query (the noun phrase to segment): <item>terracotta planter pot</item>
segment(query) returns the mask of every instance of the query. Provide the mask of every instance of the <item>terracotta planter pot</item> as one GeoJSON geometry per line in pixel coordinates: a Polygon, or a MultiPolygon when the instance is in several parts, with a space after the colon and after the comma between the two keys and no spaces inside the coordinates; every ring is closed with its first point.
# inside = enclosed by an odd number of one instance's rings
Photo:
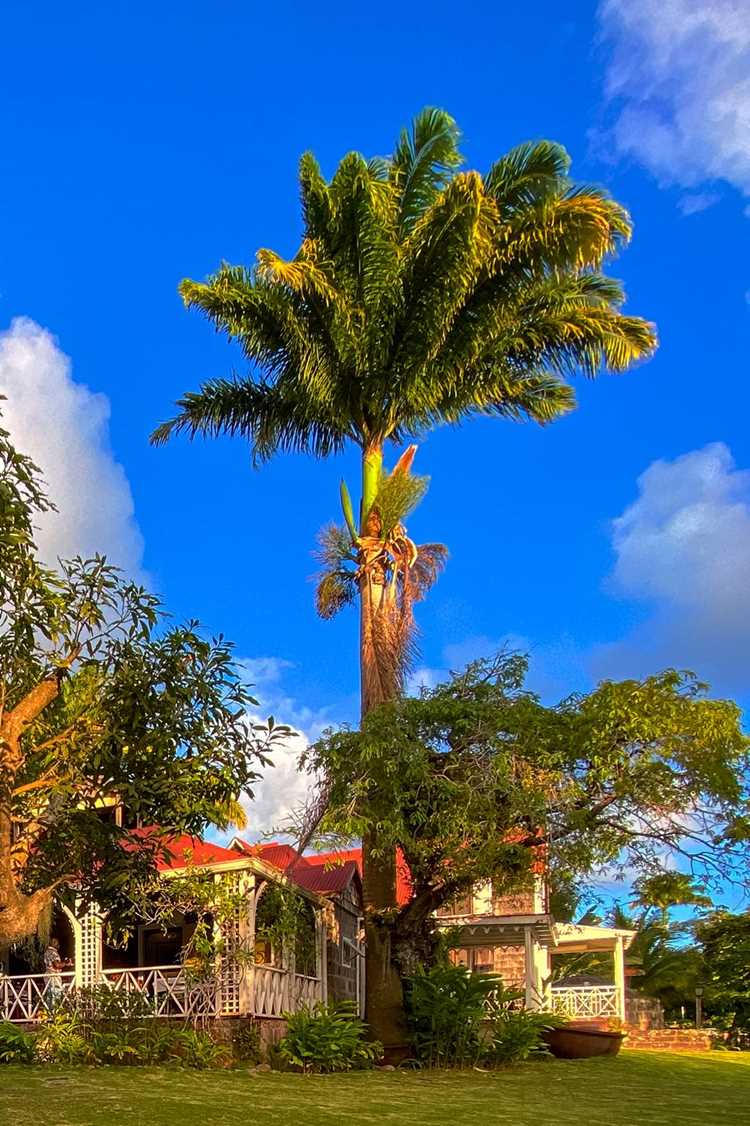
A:
{"type": "Polygon", "coordinates": [[[564,1059],[580,1059],[608,1055],[615,1055],[619,1052],[625,1035],[620,1032],[606,1031],[572,1025],[568,1025],[559,1028],[547,1030],[544,1034],[544,1040],[554,1056],[564,1059]]]}

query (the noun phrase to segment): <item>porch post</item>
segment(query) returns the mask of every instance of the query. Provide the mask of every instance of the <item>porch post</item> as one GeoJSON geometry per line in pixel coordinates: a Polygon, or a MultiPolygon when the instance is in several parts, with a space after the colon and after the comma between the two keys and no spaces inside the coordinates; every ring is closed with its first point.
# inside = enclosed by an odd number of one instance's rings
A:
{"type": "Polygon", "coordinates": [[[622,935],[617,935],[615,939],[615,944],[613,953],[614,965],[614,983],[617,990],[618,1017],[624,1022],[626,1016],[625,995],[624,950],[624,943],[622,935]]]}
{"type": "Polygon", "coordinates": [[[317,976],[320,982],[321,1001],[325,1004],[328,1000],[327,983],[327,929],[323,913],[324,909],[316,913],[316,923],[317,939],[316,946],[317,976]]]}
{"type": "Polygon", "coordinates": [[[241,881],[244,894],[244,909],[241,914],[240,923],[240,948],[243,952],[243,964],[241,969],[239,989],[240,993],[240,1014],[244,1016],[254,1015],[254,986],[255,974],[254,951],[255,914],[254,910],[255,892],[255,877],[249,874],[241,881]]]}
{"type": "Polygon", "coordinates": [[[538,1008],[536,981],[536,968],[534,936],[530,927],[526,926],[524,932],[525,960],[525,1005],[529,1010],[538,1008]]]}

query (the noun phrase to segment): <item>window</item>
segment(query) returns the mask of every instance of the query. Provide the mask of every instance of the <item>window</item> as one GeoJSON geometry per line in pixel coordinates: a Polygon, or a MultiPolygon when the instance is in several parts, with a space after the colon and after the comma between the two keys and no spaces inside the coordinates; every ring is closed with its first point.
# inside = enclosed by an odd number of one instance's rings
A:
{"type": "Polygon", "coordinates": [[[450,951],[450,960],[453,965],[463,966],[475,973],[489,973],[494,972],[494,947],[460,947],[450,951]]]}
{"type": "Polygon", "coordinates": [[[442,917],[463,916],[467,916],[473,914],[473,892],[469,891],[455,897],[437,910],[437,915],[442,917]]]}
{"type": "Polygon", "coordinates": [[[493,949],[488,947],[478,947],[473,949],[472,954],[472,968],[475,973],[491,973],[494,969],[494,962],[493,949]]]}

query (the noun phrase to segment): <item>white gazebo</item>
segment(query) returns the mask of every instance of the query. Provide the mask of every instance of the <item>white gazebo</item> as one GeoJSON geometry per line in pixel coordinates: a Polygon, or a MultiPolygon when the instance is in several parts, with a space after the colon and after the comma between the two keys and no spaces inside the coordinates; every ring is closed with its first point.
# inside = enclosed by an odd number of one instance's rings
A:
{"type": "Polygon", "coordinates": [[[595,984],[551,985],[551,1009],[563,1015],[584,1020],[598,1020],[604,1018],[612,1018],[624,1021],[626,1016],[625,999],[625,953],[634,939],[636,932],[632,930],[571,923],[553,925],[553,943],[550,951],[551,955],[602,952],[611,952],[613,962],[613,980],[611,985],[595,984]]]}

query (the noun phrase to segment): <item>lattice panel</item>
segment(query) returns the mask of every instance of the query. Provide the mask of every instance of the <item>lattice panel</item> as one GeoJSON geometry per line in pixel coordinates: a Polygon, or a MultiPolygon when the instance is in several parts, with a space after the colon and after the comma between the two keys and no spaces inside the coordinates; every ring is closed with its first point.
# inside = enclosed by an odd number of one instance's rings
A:
{"type": "MultiPolygon", "coordinates": [[[[220,1010],[223,1015],[239,1015],[241,1011],[241,990],[242,966],[239,957],[242,948],[243,930],[243,906],[239,901],[234,907],[231,917],[223,920],[220,927],[223,944],[219,972],[220,994],[220,1010]]],[[[226,890],[233,894],[243,890],[240,873],[227,873],[221,878],[226,890]]]]}
{"type": "Polygon", "coordinates": [[[96,909],[92,907],[84,915],[78,915],[80,922],[80,947],[78,953],[76,969],[78,979],[77,983],[81,986],[87,986],[95,984],[99,979],[101,968],[102,927],[101,920],[97,913],[96,909]]]}

